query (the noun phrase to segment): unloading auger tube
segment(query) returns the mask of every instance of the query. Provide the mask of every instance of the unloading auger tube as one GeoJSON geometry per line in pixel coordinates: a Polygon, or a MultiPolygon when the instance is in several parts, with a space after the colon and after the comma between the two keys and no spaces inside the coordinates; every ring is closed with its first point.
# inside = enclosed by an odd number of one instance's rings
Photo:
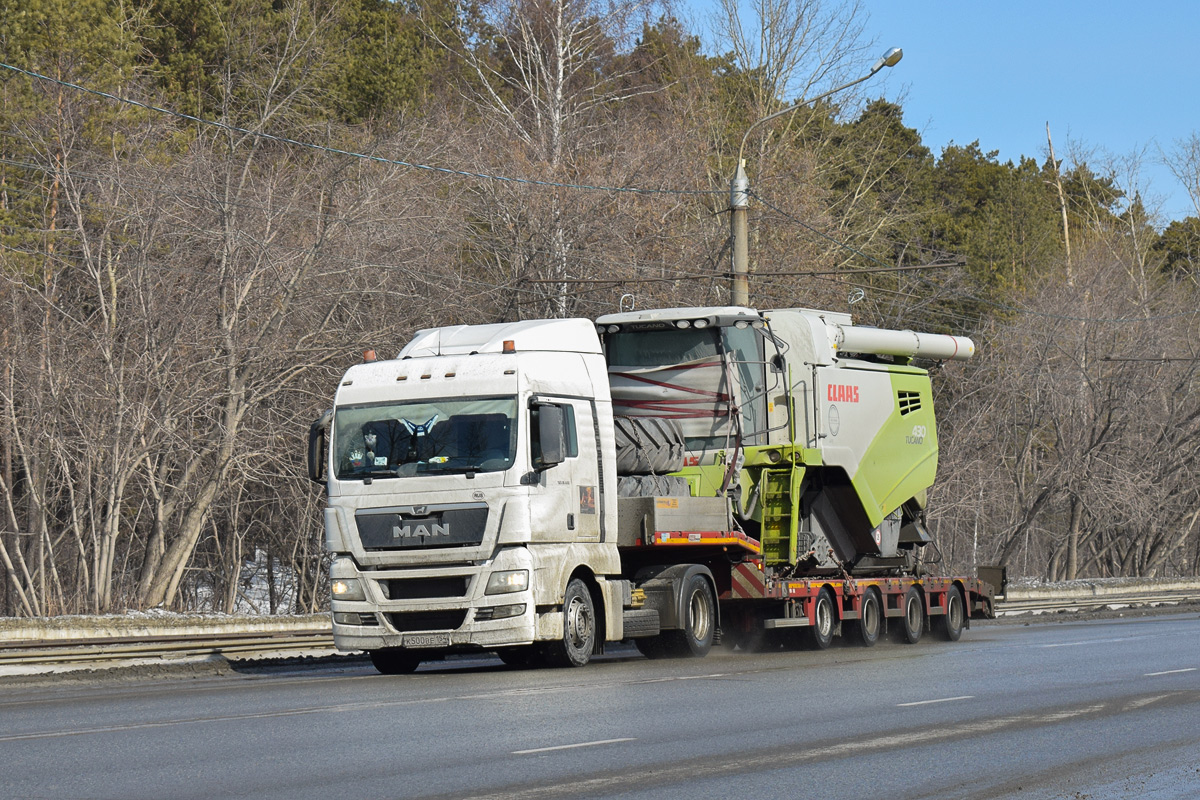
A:
{"type": "Polygon", "coordinates": [[[892,330],[861,326],[850,326],[829,322],[829,327],[834,351],[906,357],[917,357],[935,360],[968,360],[974,353],[974,344],[970,338],[943,334],[921,333],[909,330],[892,330]]]}

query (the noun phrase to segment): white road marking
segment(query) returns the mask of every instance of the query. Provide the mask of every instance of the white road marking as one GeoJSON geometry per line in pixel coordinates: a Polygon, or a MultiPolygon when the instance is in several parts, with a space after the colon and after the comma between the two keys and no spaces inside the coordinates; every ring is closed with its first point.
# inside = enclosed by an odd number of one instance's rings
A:
{"type": "Polygon", "coordinates": [[[1198,668],[1186,668],[1182,669],[1178,669],[1149,673],[1145,673],[1144,676],[1148,677],[1191,672],[1196,671],[1198,668]]]}
{"type": "Polygon", "coordinates": [[[949,702],[968,699],[972,699],[976,696],[958,696],[954,697],[936,699],[904,703],[897,704],[897,707],[910,707],[949,702]]]}
{"type": "Polygon", "coordinates": [[[1129,636],[1127,637],[1118,637],[1102,639],[1083,640],[1068,642],[1046,644],[1034,645],[1034,647],[1041,648],[1052,648],[1067,647],[1097,644],[1104,644],[1122,642],[1127,642],[1150,637],[1148,636],[1129,636]]]}
{"type": "Polygon", "coordinates": [[[513,755],[519,755],[539,753],[572,749],[595,746],[635,741],[636,737],[628,737],[626,738],[619,738],[580,743],[513,751],[513,755]]]}

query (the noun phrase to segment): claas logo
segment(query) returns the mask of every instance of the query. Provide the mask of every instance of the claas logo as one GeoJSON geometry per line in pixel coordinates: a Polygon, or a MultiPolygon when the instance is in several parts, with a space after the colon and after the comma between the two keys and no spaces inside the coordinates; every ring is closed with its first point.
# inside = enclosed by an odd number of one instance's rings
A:
{"type": "Polygon", "coordinates": [[[859,403],[859,387],[852,385],[829,384],[827,388],[828,399],[830,402],[851,403],[859,403]]]}

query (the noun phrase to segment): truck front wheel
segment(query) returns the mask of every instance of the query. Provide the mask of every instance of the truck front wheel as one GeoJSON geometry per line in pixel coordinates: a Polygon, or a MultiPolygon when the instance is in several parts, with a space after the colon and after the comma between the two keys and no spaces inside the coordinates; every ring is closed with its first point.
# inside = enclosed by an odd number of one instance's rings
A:
{"type": "Polygon", "coordinates": [[[588,663],[595,645],[597,628],[594,605],[591,594],[583,581],[573,577],[568,583],[564,597],[563,610],[564,631],[562,639],[550,645],[547,652],[547,660],[555,666],[570,667],[579,667],[588,663]]]}
{"type": "Polygon", "coordinates": [[[390,648],[370,651],[369,655],[373,665],[381,674],[390,675],[409,674],[415,671],[421,662],[421,658],[412,651],[401,648],[390,648]]]}

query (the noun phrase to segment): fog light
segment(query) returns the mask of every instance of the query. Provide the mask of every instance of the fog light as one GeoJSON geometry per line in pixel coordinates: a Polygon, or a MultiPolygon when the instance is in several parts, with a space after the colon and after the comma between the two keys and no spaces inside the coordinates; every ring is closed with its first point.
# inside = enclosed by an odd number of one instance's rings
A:
{"type": "Polygon", "coordinates": [[[520,570],[500,571],[491,573],[484,593],[489,595],[525,591],[528,587],[529,570],[520,570]]]}
{"type": "Polygon", "coordinates": [[[365,600],[365,595],[361,581],[357,579],[348,578],[331,580],[331,594],[333,599],[349,601],[361,601],[365,600]]]}
{"type": "Polygon", "coordinates": [[[477,609],[475,616],[475,621],[488,621],[514,617],[524,614],[526,608],[526,604],[510,604],[477,609]]]}

